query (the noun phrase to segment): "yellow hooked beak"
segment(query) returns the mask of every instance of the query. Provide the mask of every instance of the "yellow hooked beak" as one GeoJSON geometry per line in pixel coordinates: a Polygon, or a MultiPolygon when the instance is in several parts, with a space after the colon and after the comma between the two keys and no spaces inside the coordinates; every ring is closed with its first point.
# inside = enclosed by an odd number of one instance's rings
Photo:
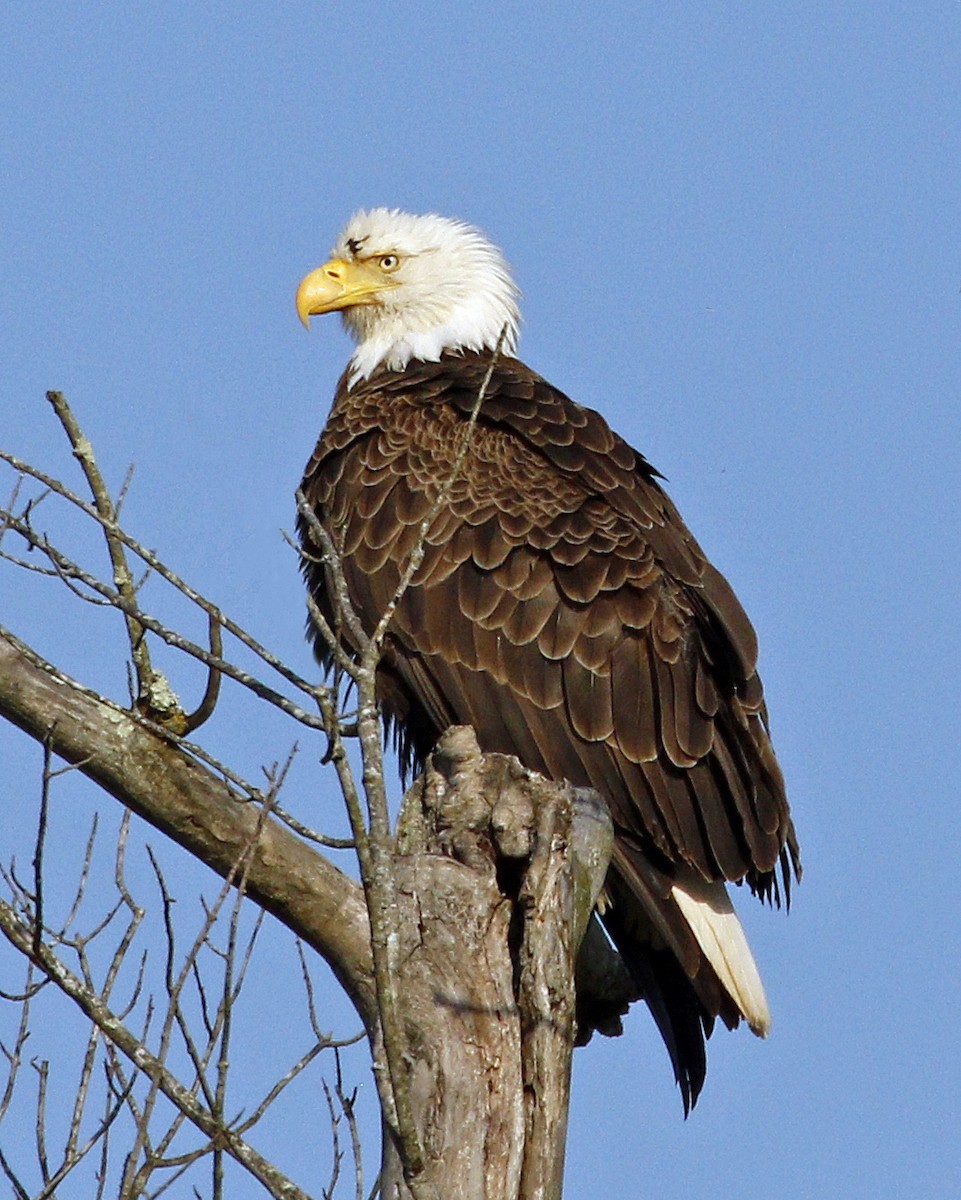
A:
{"type": "Polygon", "coordinates": [[[301,321],[308,329],[310,316],[336,311],[354,306],[376,303],[380,293],[397,285],[395,281],[388,279],[375,262],[350,262],[340,259],[333,259],[310,273],[301,282],[296,293],[296,308],[301,321]]]}

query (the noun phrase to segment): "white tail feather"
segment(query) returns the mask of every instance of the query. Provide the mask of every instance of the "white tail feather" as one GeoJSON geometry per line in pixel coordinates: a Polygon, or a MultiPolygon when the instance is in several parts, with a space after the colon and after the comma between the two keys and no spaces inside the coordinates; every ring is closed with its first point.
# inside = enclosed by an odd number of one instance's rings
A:
{"type": "Polygon", "coordinates": [[[672,894],[707,960],[756,1035],[764,1038],[770,1030],[771,1018],[763,985],[745,934],[723,884],[692,880],[673,884],[672,894]]]}

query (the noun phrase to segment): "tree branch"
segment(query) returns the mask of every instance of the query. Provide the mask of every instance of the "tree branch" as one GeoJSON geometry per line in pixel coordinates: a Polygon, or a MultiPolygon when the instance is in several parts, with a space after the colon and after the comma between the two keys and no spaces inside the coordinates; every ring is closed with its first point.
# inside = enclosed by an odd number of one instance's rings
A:
{"type": "MultiPolygon", "coordinates": [[[[97,511],[101,518],[117,592],[130,604],[134,604],[136,591],[122,543],[115,535],[116,515],[114,506],[96,460],[92,445],[82,431],[63,394],[58,391],[48,391],[45,396],[53,408],[70,442],[74,456],[79,463],[86,479],[97,511]]],[[[138,688],[138,702],[151,708],[155,680],[143,628],[135,618],[125,611],[125,617],[132,658],[136,669],[138,688]]]]}
{"type": "MultiPolygon", "coordinates": [[[[164,1065],[162,1061],[148,1051],[142,1041],[130,1032],[86,985],[69,971],[45,945],[34,946],[31,932],[17,917],[13,909],[0,898],[0,930],[20,952],[32,956],[42,969],[85,1013],[123,1054],[159,1088],[168,1099],[211,1139],[222,1140],[237,1159],[276,1196],[297,1200],[309,1200],[308,1196],[246,1142],[217,1123],[189,1089],[185,1088],[164,1065]]],[[[40,1160],[45,1163],[45,1151],[40,1145],[40,1160]]],[[[38,1131],[44,1127],[38,1121],[38,1131]]],[[[44,1170],[45,1182],[50,1182],[44,1170]]],[[[41,1075],[42,1087],[46,1076],[41,1075]]]]}
{"type": "MultiPolygon", "coordinates": [[[[0,713],[42,744],[48,736],[53,751],[225,878],[256,834],[261,813],[249,801],[239,800],[223,781],[185,752],[172,736],[149,726],[142,718],[85,689],[44,660],[11,633],[0,627],[0,713]]],[[[360,886],[271,817],[265,821],[252,854],[247,893],[326,959],[369,1029],[376,1018],[366,907],[360,886]]]]}

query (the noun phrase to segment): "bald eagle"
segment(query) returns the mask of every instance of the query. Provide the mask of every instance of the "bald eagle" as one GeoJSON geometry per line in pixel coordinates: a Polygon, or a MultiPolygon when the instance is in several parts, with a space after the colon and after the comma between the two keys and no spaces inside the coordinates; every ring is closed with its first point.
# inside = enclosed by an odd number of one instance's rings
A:
{"type": "MultiPolygon", "coordinates": [[[[695,1102],[705,1076],[705,1040],[719,1016],[730,1029],[743,1020],[762,1037],[771,1023],[763,985],[724,883],[744,881],[757,896],[779,903],[801,871],[783,780],[769,737],[754,631],[728,583],[706,558],[660,485],[660,474],[595,412],[578,405],[517,359],[518,293],[502,254],[475,228],[454,220],[377,208],[351,217],[326,263],[303,278],[295,300],[300,318],[339,310],[356,346],[303,479],[303,495],[340,547],[352,604],[370,632],[394,593],[423,521],[447,482],[482,385],[491,372],[465,460],[427,534],[425,555],[391,622],[379,675],[379,696],[407,767],[421,765],[441,733],[455,723],[473,726],[483,751],[516,755],[529,769],[599,791],[610,807],[616,835],[602,921],[654,1016],[669,1052],[686,1110],[695,1102]]],[[[307,584],[323,613],[334,615],[324,571],[307,522],[300,520],[307,584]]],[[[317,638],[318,654],[329,661],[329,649],[317,638]]]]}

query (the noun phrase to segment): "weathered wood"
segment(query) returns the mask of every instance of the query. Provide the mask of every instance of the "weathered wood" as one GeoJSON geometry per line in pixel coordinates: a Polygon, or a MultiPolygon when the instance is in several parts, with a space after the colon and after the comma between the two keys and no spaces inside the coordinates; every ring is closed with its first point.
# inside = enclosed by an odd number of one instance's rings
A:
{"type": "MultiPolygon", "coordinates": [[[[571,1057],[575,1036],[574,958],[606,870],[612,838],[610,818],[595,794],[548,782],[503,755],[480,755],[472,729],[454,728],[443,737],[425,772],[406,796],[398,834],[399,925],[402,942],[397,983],[410,1053],[408,1084],[427,1164],[428,1185],[438,1197],[472,1200],[557,1200],[561,1193],[571,1057]]],[[[394,1146],[385,1138],[382,1192],[390,1200],[408,1197],[394,1146]]]]}
{"type": "Polygon", "coordinates": [[[550,1200],[561,1195],[569,1098],[572,1053],[576,1036],[575,966],[578,950],[605,875],[613,843],[613,828],[607,807],[591,789],[575,789],[540,779],[532,781],[536,822],[535,844],[518,898],[524,909],[524,934],[518,952],[520,970],[518,990],[521,1017],[525,1108],[525,1150],[520,1195],[525,1200],[550,1200]]]}

